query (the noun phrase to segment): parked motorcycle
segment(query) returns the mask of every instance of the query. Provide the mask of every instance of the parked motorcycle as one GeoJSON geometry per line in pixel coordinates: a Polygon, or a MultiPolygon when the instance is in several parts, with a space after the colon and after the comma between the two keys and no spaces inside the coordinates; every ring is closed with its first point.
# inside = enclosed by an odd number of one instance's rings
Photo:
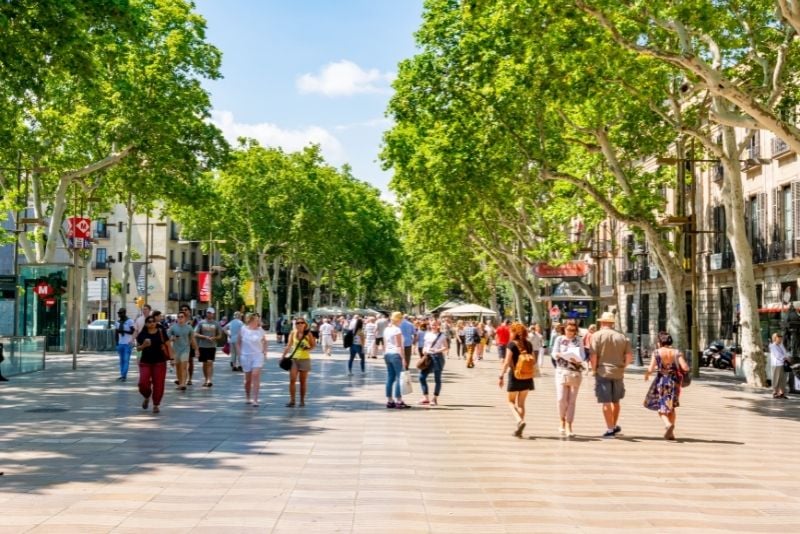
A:
{"type": "Polygon", "coordinates": [[[735,354],[741,353],[741,349],[737,346],[729,347],[725,347],[724,343],[719,340],[715,340],[705,349],[701,355],[700,361],[700,365],[707,367],[711,366],[718,369],[733,369],[735,354]]]}

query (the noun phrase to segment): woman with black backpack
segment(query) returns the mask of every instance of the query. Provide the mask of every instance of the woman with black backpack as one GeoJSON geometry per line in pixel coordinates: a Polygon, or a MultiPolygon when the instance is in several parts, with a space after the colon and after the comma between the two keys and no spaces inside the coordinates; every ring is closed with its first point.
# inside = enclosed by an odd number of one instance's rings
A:
{"type": "Polygon", "coordinates": [[[525,418],[525,403],[529,392],[535,388],[533,378],[536,360],[533,354],[533,348],[528,339],[528,332],[523,324],[516,322],[510,326],[510,339],[499,377],[499,387],[502,387],[507,373],[507,385],[508,403],[516,422],[516,430],[512,433],[516,437],[522,437],[522,432],[526,425],[525,418]]]}

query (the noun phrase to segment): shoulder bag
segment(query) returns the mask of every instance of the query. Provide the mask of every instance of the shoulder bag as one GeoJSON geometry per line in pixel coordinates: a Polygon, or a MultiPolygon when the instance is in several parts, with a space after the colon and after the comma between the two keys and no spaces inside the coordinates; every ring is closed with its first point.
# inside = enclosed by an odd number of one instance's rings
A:
{"type": "Polygon", "coordinates": [[[280,368],[285,371],[289,371],[292,366],[292,360],[301,343],[304,338],[306,333],[304,332],[300,339],[296,343],[294,348],[288,357],[282,357],[278,363],[280,368]]]}
{"type": "MultiPolygon", "coordinates": [[[[419,370],[424,371],[428,369],[432,364],[432,358],[428,353],[424,353],[422,357],[417,362],[416,366],[419,370]]],[[[434,347],[442,335],[441,331],[432,344],[431,347],[432,349],[434,347]]]]}

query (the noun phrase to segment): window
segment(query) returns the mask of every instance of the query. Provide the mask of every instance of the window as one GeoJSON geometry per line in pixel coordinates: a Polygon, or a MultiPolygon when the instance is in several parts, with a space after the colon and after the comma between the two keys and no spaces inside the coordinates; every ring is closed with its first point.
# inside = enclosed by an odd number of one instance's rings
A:
{"type": "Polygon", "coordinates": [[[758,262],[763,261],[763,254],[765,250],[766,222],[765,218],[766,212],[766,193],[759,193],[746,200],[745,205],[745,227],[748,240],[753,250],[754,260],[758,262]]]}
{"type": "Polygon", "coordinates": [[[95,238],[108,238],[107,220],[104,218],[98,218],[95,223],[95,238]]]}
{"type": "Polygon", "coordinates": [[[658,293],[657,299],[658,313],[658,320],[657,328],[659,332],[667,330],[667,302],[666,293],[658,293]]]}
{"type": "Polygon", "coordinates": [[[119,221],[117,227],[118,225],[118,232],[123,232],[124,221],[119,221]]]}
{"type": "Polygon", "coordinates": [[[172,277],[169,278],[168,291],[170,293],[175,293],[175,289],[174,278],[172,277]]]}
{"type": "Polygon", "coordinates": [[[96,259],[96,264],[95,268],[102,269],[106,268],[107,262],[107,248],[96,248],[96,254],[95,261],[96,259]]]}
{"type": "Polygon", "coordinates": [[[756,284],[757,309],[763,307],[763,284],[756,284]]]}
{"type": "Polygon", "coordinates": [[[118,252],[118,257],[117,259],[118,263],[122,263],[123,261],[123,252],[119,251],[121,252],[118,252]]]}
{"type": "Polygon", "coordinates": [[[781,207],[783,212],[782,223],[782,238],[783,242],[788,244],[792,243],[794,236],[794,214],[792,198],[792,187],[788,185],[781,189],[782,203],[781,207]]]}

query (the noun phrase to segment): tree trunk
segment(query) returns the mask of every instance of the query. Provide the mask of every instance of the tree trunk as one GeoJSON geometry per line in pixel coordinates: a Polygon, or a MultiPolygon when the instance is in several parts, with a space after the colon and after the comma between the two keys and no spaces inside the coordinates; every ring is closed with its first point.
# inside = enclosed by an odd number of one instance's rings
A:
{"type": "Polygon", "coordinates": [[[521,314],[522,300],[520,294],[520,288],[516,283],[512,282],[511,284],[513,297],[514,301],[514,317],[516,321],[521,321],[521,314]]]}
{"type": "Polygon", "coordinates": [[[727,157],[723,159],[726,175],[723,185],[722,197],[726,214],[726,235],[730,242],[734,256],[736,281],[739,299],[740,311],[742,358],[741,364],[748,384],[755,387],[766,387],[766,374],[765,359],[759,335],[760,330],[752,258],[752,249],[746,237],[744,199],[741,177],[739,148],[736,140],[734,127],[722,126],[723,138],[723,149],[727,157]]]}
{"type": "Polygon", "coordinates": [[[47,229],[47,242],[44,249],[44,254],[41,259],[41,263],[52,263],[54,259],[67,206],[67,193],[70,182],[69,180],[62,178],[59,182],[55,193],[55,197],[52,206],[52,211],[47,229]]]}
{"type": "Polygon", "coordinates": [[[286,303],[286,315],[291,317],[293,309],[292,306],[294,284],[295,274],[295,266],[293,263],[287,270],[286,274],[287,278],[286,303]]]}
{"type": "Polygon", "coordinates": [[[278,257],[273,258],[272,273],[270,276],[269,270],[266,265],[263,266],[265,279],[269,280],[267,289],[268,295],[269,306],[270,326],[274,329],[277,322],[279,310],[278,309],[278,295],[277,290],[280,272],[280,258],[278,257]]]}
{"type": "MultiPolygon", "coordinates": [[[[686,313],[686,298],[684,289],[687,276],[682,267],[672,255],[669,248],[655,227],[648,225],[641,226],[645,234],[651,255],[658,268],[664,280],[667,296],[667,330],[673,338],[674,347],[688,348],[688,339],[687,330],[689,323],[686,313]]],[[[636,312],[641,315],[641,309],[636,312]]]]}
{"type": "Polygon", "coordinates": [[[323,270],[319,270],[314,276],[314,288],[312,296],[312,308],[315,309],[320,307],[321,301],[321,289],[323,274],[323,270]]]}

